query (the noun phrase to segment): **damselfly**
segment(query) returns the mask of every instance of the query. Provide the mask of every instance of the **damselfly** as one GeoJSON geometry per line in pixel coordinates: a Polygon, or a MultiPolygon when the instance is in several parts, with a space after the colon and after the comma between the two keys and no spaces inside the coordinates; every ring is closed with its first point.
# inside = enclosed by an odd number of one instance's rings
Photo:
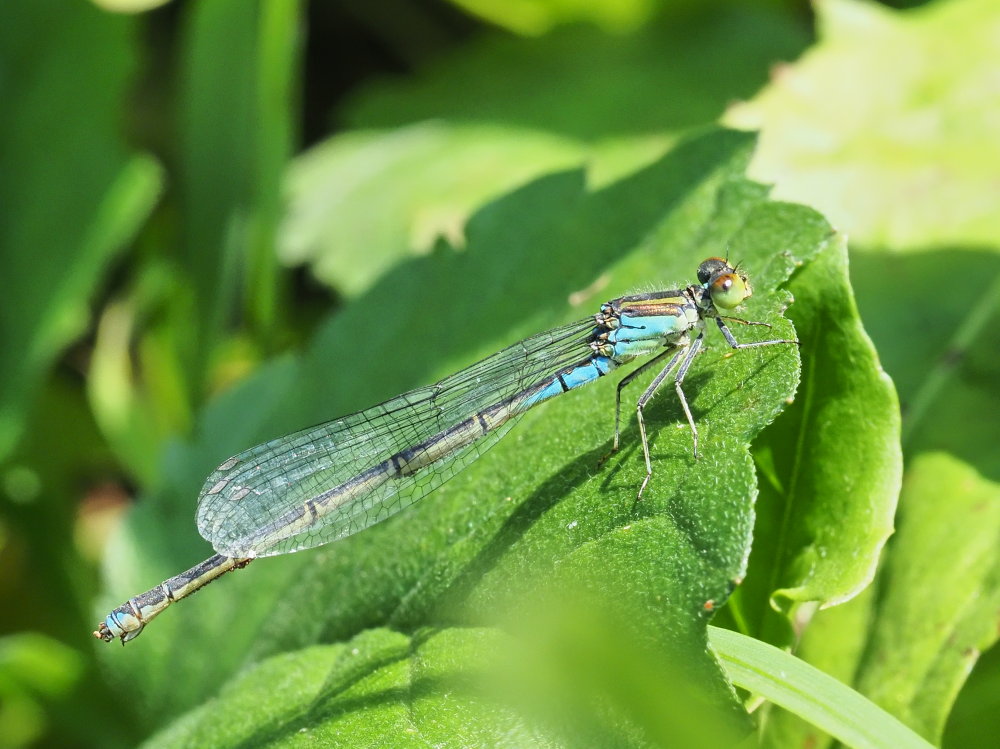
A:
{"type": "Polygon", "coordinates": [[[639,489],[640,498],[653,473],[643,411],[662,383],[670,376],[692,434],[694,455],[698,457],[698,431],[681,384],[703,344],[707,319],[714,318],[727,343],[736,349],[798,342],[784,339],[738,343],[725,323],[771,326],[725,315],[752,295],[746,274],[722,258],[708,258],[698,267],[698,282],[681,289],[626,296],[607,302],[592,317],[527,338],[431,386],[413,390],[369,409],[258,445],[226,460],[208,477],[199,497],[197,527],[218,553],[200,564],[131,599],[110,613],[94,634],[108,643],[117,635],[123,643],[136,637],[148,622],[169,606],[229,571],[245,566],[254,558],[293,552],[344,538],[385,519],[422,498],[471,463],[504,435],[520,415],[543,401],[586,384],[639,357],[657,354],[618,382],[613,448],[619,448],[621,389],[651,367],[667,361],[637,401],[636,412],[647,473],[639,489]]]}

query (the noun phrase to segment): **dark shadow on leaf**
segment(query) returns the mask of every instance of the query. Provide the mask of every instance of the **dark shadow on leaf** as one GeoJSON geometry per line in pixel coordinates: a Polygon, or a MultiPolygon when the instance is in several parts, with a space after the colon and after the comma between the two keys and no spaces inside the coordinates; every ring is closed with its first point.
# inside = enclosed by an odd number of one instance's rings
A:
{"type": "Polygon", "coordinates": [[[321,725],[334,722],[341,716],[373,709],[383,705],[405,704],[416,700],[440,695],[455,684],[450,678],[419,679],[410,687],[385,689],[354,698],[340,700],[335,698],[330,703],[320,697],[303,715],[287,719],[278,725],[264,727],[234,746],[240,749],[251,749],[274,746],[281,741],[291,741],[304,732],[321,725]]]}
{"type": "Polygon", "coordinates": [[[365,127],[392,127],[433,117],[454,122],[505,124],[558,133],[585,140],[677,130],[716,120],[732,101],[749,99],[768,79],[775,60],[795,60],[807,43],[807,34],[781,16],[760,8],[699,9],[693,4],[679,13],[668,13],[632,34],[607,33],[585,24],[559,27],[540,37],[497,36],[485,38],[430,68],[419,81],[388,82],[361,96],[350,117],[353,124],[365,127]],[[475,96],[455,97],[455,90],[475,91],[475,96]],[[665,96],[649,96],[650,91],[667,92],[665,96]]]}
{"type": "MultiPolygon", "coordinates": [[[[443,595],[449,602],[465,600],[484,576],[522,537],[532,526],[559,502],[591,478],[601,457],[611,448],[610,439],[606,445],[583,454],[560,470],[556,471],[516,508],[497,533],[484,544],[473,560],[463,567],[443,595]]],[[[452,610],[450,605],[433,607],[439,610],[452,610]]]]}

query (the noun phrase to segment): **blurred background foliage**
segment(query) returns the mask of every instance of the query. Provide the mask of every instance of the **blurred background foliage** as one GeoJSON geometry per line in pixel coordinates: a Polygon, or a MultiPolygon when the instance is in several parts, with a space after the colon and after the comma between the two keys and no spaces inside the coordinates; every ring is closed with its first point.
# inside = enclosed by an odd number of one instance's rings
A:
{"type": "MultiPolygon", "coordinates": [[[[190,704],[180,699],[158,713],[151,695],[124,698],[88,634],[108,598],[98,570],[107,545],[129,545],[122,518],[138,495],[148,507],[171,486],[186,485],[178,466],[207,443],[225,444],[227,434],[272,436],[273,419],[223,406],[248,376],[266,369],[283,391],[302,388],[290,426],[311,422],[313,390],[351,376],[350,367],[322,383],[299,383],[293,356],[321,338],[325,325],[409,259],[463,249],[470,216],[546,175],[586,167],[587,190],[600,190],[656,162],[685,136],[715,122],[762,132],[749,176],[775,186],[774,197],[815,206],[851,239],[851,276],[862,318],[901,397],[906,468],[896,531],[872,586],[848,603],[816,612],[784,582],[785,611],[741,609],[753,622],[719,621],[786,646],[867,695],[936,743],[971,747],[999,734],[1000,657],[991,650],[1000,617],[1000,258],[1000,8],[991,0],[937,0],[927,3],[653,0],[174,0],[7,0],[0,11],[0,351],[0,746],[133,745],[190,704]]],[[[337,402],[344,411],[427,379],[420,361],[365,369],[366,383],[337,402]]],[[[772,710],[760,733],[770,746],[823,745],[829,740],[780,710],[772,710]]],[[[191,503],[167,519],[191,527],[191,503]]],[[[215,694],[220,683],[190,686],[191,694],[215,694]]],[[[215,464],[209,455],[193,462],[201,477],[215,464]]],[[[259,386],[253,396],[265,403],[279,394],[259,386]]],[[[164,523],[162,514],[132,522],[164,523]]],[[[339,339],[346,357],[356,344],[339,339]]]]}

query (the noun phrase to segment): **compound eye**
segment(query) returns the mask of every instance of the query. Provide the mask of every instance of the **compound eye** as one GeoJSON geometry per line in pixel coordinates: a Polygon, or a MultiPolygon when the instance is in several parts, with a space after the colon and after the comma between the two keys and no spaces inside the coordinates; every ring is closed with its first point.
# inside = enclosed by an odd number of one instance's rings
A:
{"type": "Polygon", "coordinates": [[[713,279],[710,288],[711,299],[715,306],[725,309],[733,309],[750,297],[752,293],[749,284],[745,278],[735,273],[725,273],[713,279]]]}
{"type": "Polygon", "coordinates": [[[732,270],[729,265],[727,259],[716,257],[705,259],[698,268],[697,275],[700,284],[708,284],[715,275],[732,270]]]}

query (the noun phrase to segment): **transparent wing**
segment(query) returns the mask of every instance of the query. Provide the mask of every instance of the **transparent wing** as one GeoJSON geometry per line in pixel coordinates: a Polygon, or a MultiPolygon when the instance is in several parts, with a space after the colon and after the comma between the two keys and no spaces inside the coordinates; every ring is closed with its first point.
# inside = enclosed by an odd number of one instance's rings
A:
{"type": "Polygon", "coordinates": [[[589,318],[530,337],[444,379],[434,385],[410,391],[371,408],[258,445],[225,461],[208,477],[200,495],[197,516],[198,530],[220,554],[231,556],[269,556],[317,546],[350,535],[391,516],[425,496],[474,461],[505,434],[517,419],[513,418],[472,441],[463,441],[454,451],[414,474],[393,477],[324,514],[306,528],[289,530],[287,535],[268,533],[264,542],[260,529],[273,528],[317,498],[376,467],[399,452],[422,443],[494,405],[533,386],[564,367],[581,362],[592,354],[588,341],[595,319],[589,318]]]}

